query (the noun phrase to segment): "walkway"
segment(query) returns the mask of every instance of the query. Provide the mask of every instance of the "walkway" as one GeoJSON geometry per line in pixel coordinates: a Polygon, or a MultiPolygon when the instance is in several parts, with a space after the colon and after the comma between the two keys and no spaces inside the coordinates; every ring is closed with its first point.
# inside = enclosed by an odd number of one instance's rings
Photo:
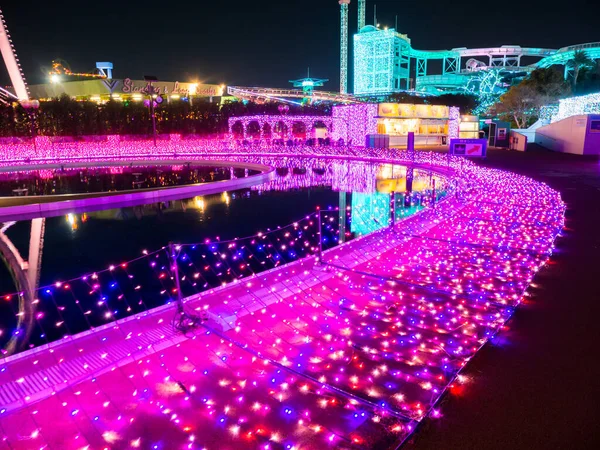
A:
{"type": "Polygon", "coordinates": [[[190,311],[208,311],[209,319],[199,330],[187,336],[175,333],[170,323],[175,309],[168,307],[73,337],[52,346],[7,359],[0,369],[0,397],[6,410],[0,408],[0,433],[7,448],[155,448],[262,449],[323,448],[393,448],[409,436],[423,416],[439,414],[432,407],[444,392],[460,392],[458,373],[485,342],[501,328],[520,301],[535,272],[547,261],[555,236],[562,227],[562,204],[554,192],[525,178],[472,167],[465,177],[471,184],[457,195],[397,225],[326,252],[324,266],[311,257],[190,299],[187,304],[190,311]]]}
{"type": "Polygon", "coordinates": [[[599,160],[538,150],[525,153],[490,150],[486,165],[517,172],[547,183],[560,192],[567,205],[566,226],[550,265],[535,278],[536,285],[526,303],[519,308],[501,335],[479,352],[464,372],[469,381],[464,391],[443,401],[441,407],[444,417],[440,420],[426,421],[418,432],[414,434],[406,450],[449,449],[594,449],[600,447],[600,432],[597,425],[599,396],[597,388],[600,372],[597,360],[600,331],[597,319],[600,315],[600,293],[598,256],[600,252],[600,166],[599,160]]]}

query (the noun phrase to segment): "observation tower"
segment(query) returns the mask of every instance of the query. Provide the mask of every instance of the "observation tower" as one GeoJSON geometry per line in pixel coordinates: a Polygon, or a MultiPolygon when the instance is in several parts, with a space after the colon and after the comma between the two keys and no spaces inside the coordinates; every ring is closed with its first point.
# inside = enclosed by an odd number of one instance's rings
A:
{"type": "Polygon", "coordinates": [[[366,0],[358,0],[358,31],[359,31],[365,26],[366,22],[366,0]]]}
{"type": "Polygon", "coordinates": [[[310,71],[308,71],[306,78],[295,80],[290,80],[294,88],[300,88],[304,94],[304,101],[312,101],[313,96],[315,87],[322,87],[329,79],[322,79],[314,78],[310,77],[310,71]]]}
{"type": "Polygon", "coordinates": [[[347,94],[348,70],[348,15],[350,0],[339,0],[341,16],[340,29],[340,51],[341,49],[340,58],[340,94],[347,94]]]}

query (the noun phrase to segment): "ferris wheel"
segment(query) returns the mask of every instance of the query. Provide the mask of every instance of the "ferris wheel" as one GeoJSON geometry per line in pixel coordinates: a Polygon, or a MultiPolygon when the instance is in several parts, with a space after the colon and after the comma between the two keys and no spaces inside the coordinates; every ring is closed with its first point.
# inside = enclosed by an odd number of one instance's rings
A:
{"type": "Polygon", "coordinates": [[[29,95],[27,87],[19,60],[16,55],[16,53],[1,10],[0,11],[0,19],[1,23],[0,30],[0,49],[4,62],[9,74],[10,79],[16,95],[3,90],[6,93],[20,101],[26,101],[29,99],[29,95]]]}

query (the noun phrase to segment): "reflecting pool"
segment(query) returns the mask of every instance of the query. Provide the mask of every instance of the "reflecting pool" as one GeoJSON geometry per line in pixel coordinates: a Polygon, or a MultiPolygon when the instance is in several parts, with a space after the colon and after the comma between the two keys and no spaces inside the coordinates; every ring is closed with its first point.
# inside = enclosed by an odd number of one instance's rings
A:
{"type": "MultiPolygon", "coordinates": [[[[282,160],[254,161],[275,167],[275,177],[272,181],[247,188],[202,196],[178,198],[160,202],[139,203],[104,209],[96,205],[88,211],[81,211],[45,218],[39,286],[51,286],[137,258],[145,251],[151,252],[164,247],[170,242],[185,244],[218,243],[269,232],[297,221],[311,222],[304,232],[305,245],[276,255],[259,254],[243,256],[254,258],[246,272],[231,270],[207,275],[185,293],[189,295],[247,275],[271,268],[315,253],[318,241],[317,221],[307,217],[319,210],[328,212],[323,216],[322,245],[324,249],[374,231],[416,212],[440,199],[448,187],[445,179],[430,172],[396,165],[286,158],[282,160]]],[[[248,177],[258,172],[236,168],[199,166],[179,164],[140,167],[126,166],[99,168],[76,168],[6,174],[0,181],[0,192],[7,198],[24,195],[76,193],[163,187],[248,177]],[[13,192],[16,185],[24,186],[27,192],[13,192]]],[[[4,318],[0,328],[8,331],[16,326],[17,296],[9,297],[18,289],[13,275],[5,265],[0,265],[0,291],[8,300],[0,305],[0,315],[4,318]]],[[[30,245],[31,220],[2,224],[4,234],[25,259],[30,245]]],[[[153,307],[166,303],[167,297],[154,295],[161,287],[145,279],[154,276],[149,272],[140,277],[141,292],[145,292],[145,307],[153,307]]],[[[31,338],[35,346],[51,336],[55,340],[63,331],[52,330],[44,336],[34,334],[31,338]]],[[[129,310],[122,305],[115,308],[110,320],[138,312],[136,307],[129,310]]],[[[208,265],[218,265],[217,250],[198,256],[208,265]]],[[[11,336],[9,331],[0,337],[1,345],[11,336]]],[[[80,322],[69,331],[82,330],[80,322]]],[[[108,318],[102,317],[94,325],[105,323],[108,318]]],[[[273,242],[284,237],[277,234],[273,242]]]]}

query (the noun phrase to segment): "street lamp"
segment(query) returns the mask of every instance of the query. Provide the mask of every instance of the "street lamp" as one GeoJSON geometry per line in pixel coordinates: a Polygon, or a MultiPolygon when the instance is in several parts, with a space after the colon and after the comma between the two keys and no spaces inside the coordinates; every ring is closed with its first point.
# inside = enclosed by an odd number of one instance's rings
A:
{"type": "Polygon", "coordinates": [[[144,80],[148,82],[148,83],[144,91],[149,97],[149,105],[151,112],[152,121],[153,129],[153,137],[154,147],[157,147],[157,143],[156,118],[155,109],[158,104],[162,103],[162,97],[158,94],[160,94],[160,89],[155,87],[152,83],[158,81],[157,77],[153,76],[149,76],[145,75],[144,80]]]}
{"type": "Polygon", "coordinates": [[[188,95],[190,107],[194,106],[193,105],[193,96],[196,95],[198,86],[198,83],[191,83],[188,89],[188,95]]]}
{"type": "Polygon", "coordinates": [[[40,102],[37,100],[24,100],[20,102],[22,107],[26,110],[30,118],[31,128],[31,135],[33,142],[35,151],[37,150],[36,141],[35,115],[40,106],[40,102]]]}

